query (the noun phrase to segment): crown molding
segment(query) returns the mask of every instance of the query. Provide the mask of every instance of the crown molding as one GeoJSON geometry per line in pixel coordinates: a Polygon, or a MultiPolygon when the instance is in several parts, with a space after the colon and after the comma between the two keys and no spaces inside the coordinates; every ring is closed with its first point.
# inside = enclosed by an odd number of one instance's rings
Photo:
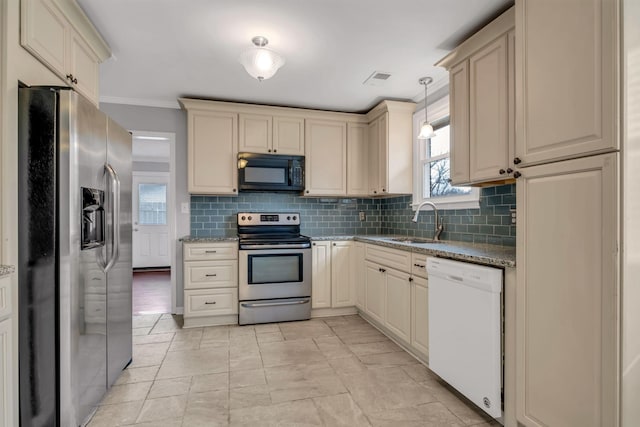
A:
{"type": "Polygon", "coordinates": [[[115,97],[107,96],[100,96],[100,103],[120,104],[136,106],[140,106],[162,108],[177,109],[181,109],[177,101],[166,101],[138,98],[115,97]]]}

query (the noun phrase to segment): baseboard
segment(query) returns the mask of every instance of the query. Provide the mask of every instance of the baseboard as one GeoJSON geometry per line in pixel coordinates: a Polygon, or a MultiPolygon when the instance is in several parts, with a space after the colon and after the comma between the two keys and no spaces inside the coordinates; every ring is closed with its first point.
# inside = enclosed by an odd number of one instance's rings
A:
{"type": "Polygon", "coordinates": [[[232,325],[238,325],[238,314],[234,315],[208,316],[199,317],[195,317],[185,318],[183,328],[205,327],[209,326],[232,325]]]}
{"type": "Polygon", "coordinates": [[[357,309],[354,305],[353,307],[328,308],[312,309],[311,312],[311,318],[329,317],[336,316],[351,315],[359,313],[357,309]]]}

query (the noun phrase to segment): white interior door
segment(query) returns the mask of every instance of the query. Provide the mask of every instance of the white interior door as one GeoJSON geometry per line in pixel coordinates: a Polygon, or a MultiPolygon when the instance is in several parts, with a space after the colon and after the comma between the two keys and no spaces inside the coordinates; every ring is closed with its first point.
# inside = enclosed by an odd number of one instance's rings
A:
{"type": "Polygon", "coordinates": [[[133,171],[133,268],[160,267],[171,266],[169,239],[169,227],[171,211],[167,209],[169,197],[169,172],[137,172],[133,171]]]}

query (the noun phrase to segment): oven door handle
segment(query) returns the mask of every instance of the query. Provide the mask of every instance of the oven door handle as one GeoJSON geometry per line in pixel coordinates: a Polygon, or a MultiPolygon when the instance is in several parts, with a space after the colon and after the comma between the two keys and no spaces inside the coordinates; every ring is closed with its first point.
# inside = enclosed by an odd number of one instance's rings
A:
{"type": "Polygon", "coordinates": [[[241,306],[249,308],[256,307],[267,307],[276,306],[293,305],[306,304],[310,302],[310,301],[311,300],[307,299],[305,300],[289,301],[283,302],[261,303],[241,303],[241,306]]]}
{"type": "Polygon", "coordinates": [[[239,250],[263,250],[286,249],[306,249],[310,248],[310,243],[301,243],[299,244],[285,244],[273,245],[251,244],[240,244],[239,250]]]}

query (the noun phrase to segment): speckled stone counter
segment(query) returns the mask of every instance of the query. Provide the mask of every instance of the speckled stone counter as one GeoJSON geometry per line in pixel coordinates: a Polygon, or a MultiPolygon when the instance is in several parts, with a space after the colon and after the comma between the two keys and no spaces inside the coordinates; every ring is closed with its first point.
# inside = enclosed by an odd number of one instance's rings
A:
{"type": "Polygon", "coordinates": [[[238,236],[221,236],[203,237],[187,236],[182,237],[178,240],[184,243],[200,243],[215,242],[234,241],[238,241],[238,236]]]}
{"type": "Polygon", "coordinates": [[[434,256],[451,259],[470,262],[499,267],[515,267],[516,255],[515,247],[502,246],[483,244],[477,244],[453,241],[447,241],[440,243],[420,243],[400,242],[392,241],[393,238],[407,236],[373,236],[358,235],[354,236],[310,236],[313,241],[342,240],[355,240],[367,243],[375,244],[392,248],[434,256]]]}
{"type": "Polygon", "coordinates": [[[314,241],[344,241],[353,240],[356,238],[353,236],[338,235],[334,236],[311,236],[311,240],[314,241]]]}
{"type": "Polygon", "coordinates": [[[14,266],[4,265],[0,265],[0,277],[3,277],[11,274],[15,271],[15,267],[14,266]]]}
{"type": "Polygon", "coordinates": [[[487,265],[499,267],[515,267],[516,254],[515,247],[501,246],[482,244],[477,244],[453,241],[447,241],[440,243],[414,243],[390,241],[395,236],[355,236],[355,240],[367,243],[371,243],[397,249],[450,259],[472,262],[487,265]]]}

